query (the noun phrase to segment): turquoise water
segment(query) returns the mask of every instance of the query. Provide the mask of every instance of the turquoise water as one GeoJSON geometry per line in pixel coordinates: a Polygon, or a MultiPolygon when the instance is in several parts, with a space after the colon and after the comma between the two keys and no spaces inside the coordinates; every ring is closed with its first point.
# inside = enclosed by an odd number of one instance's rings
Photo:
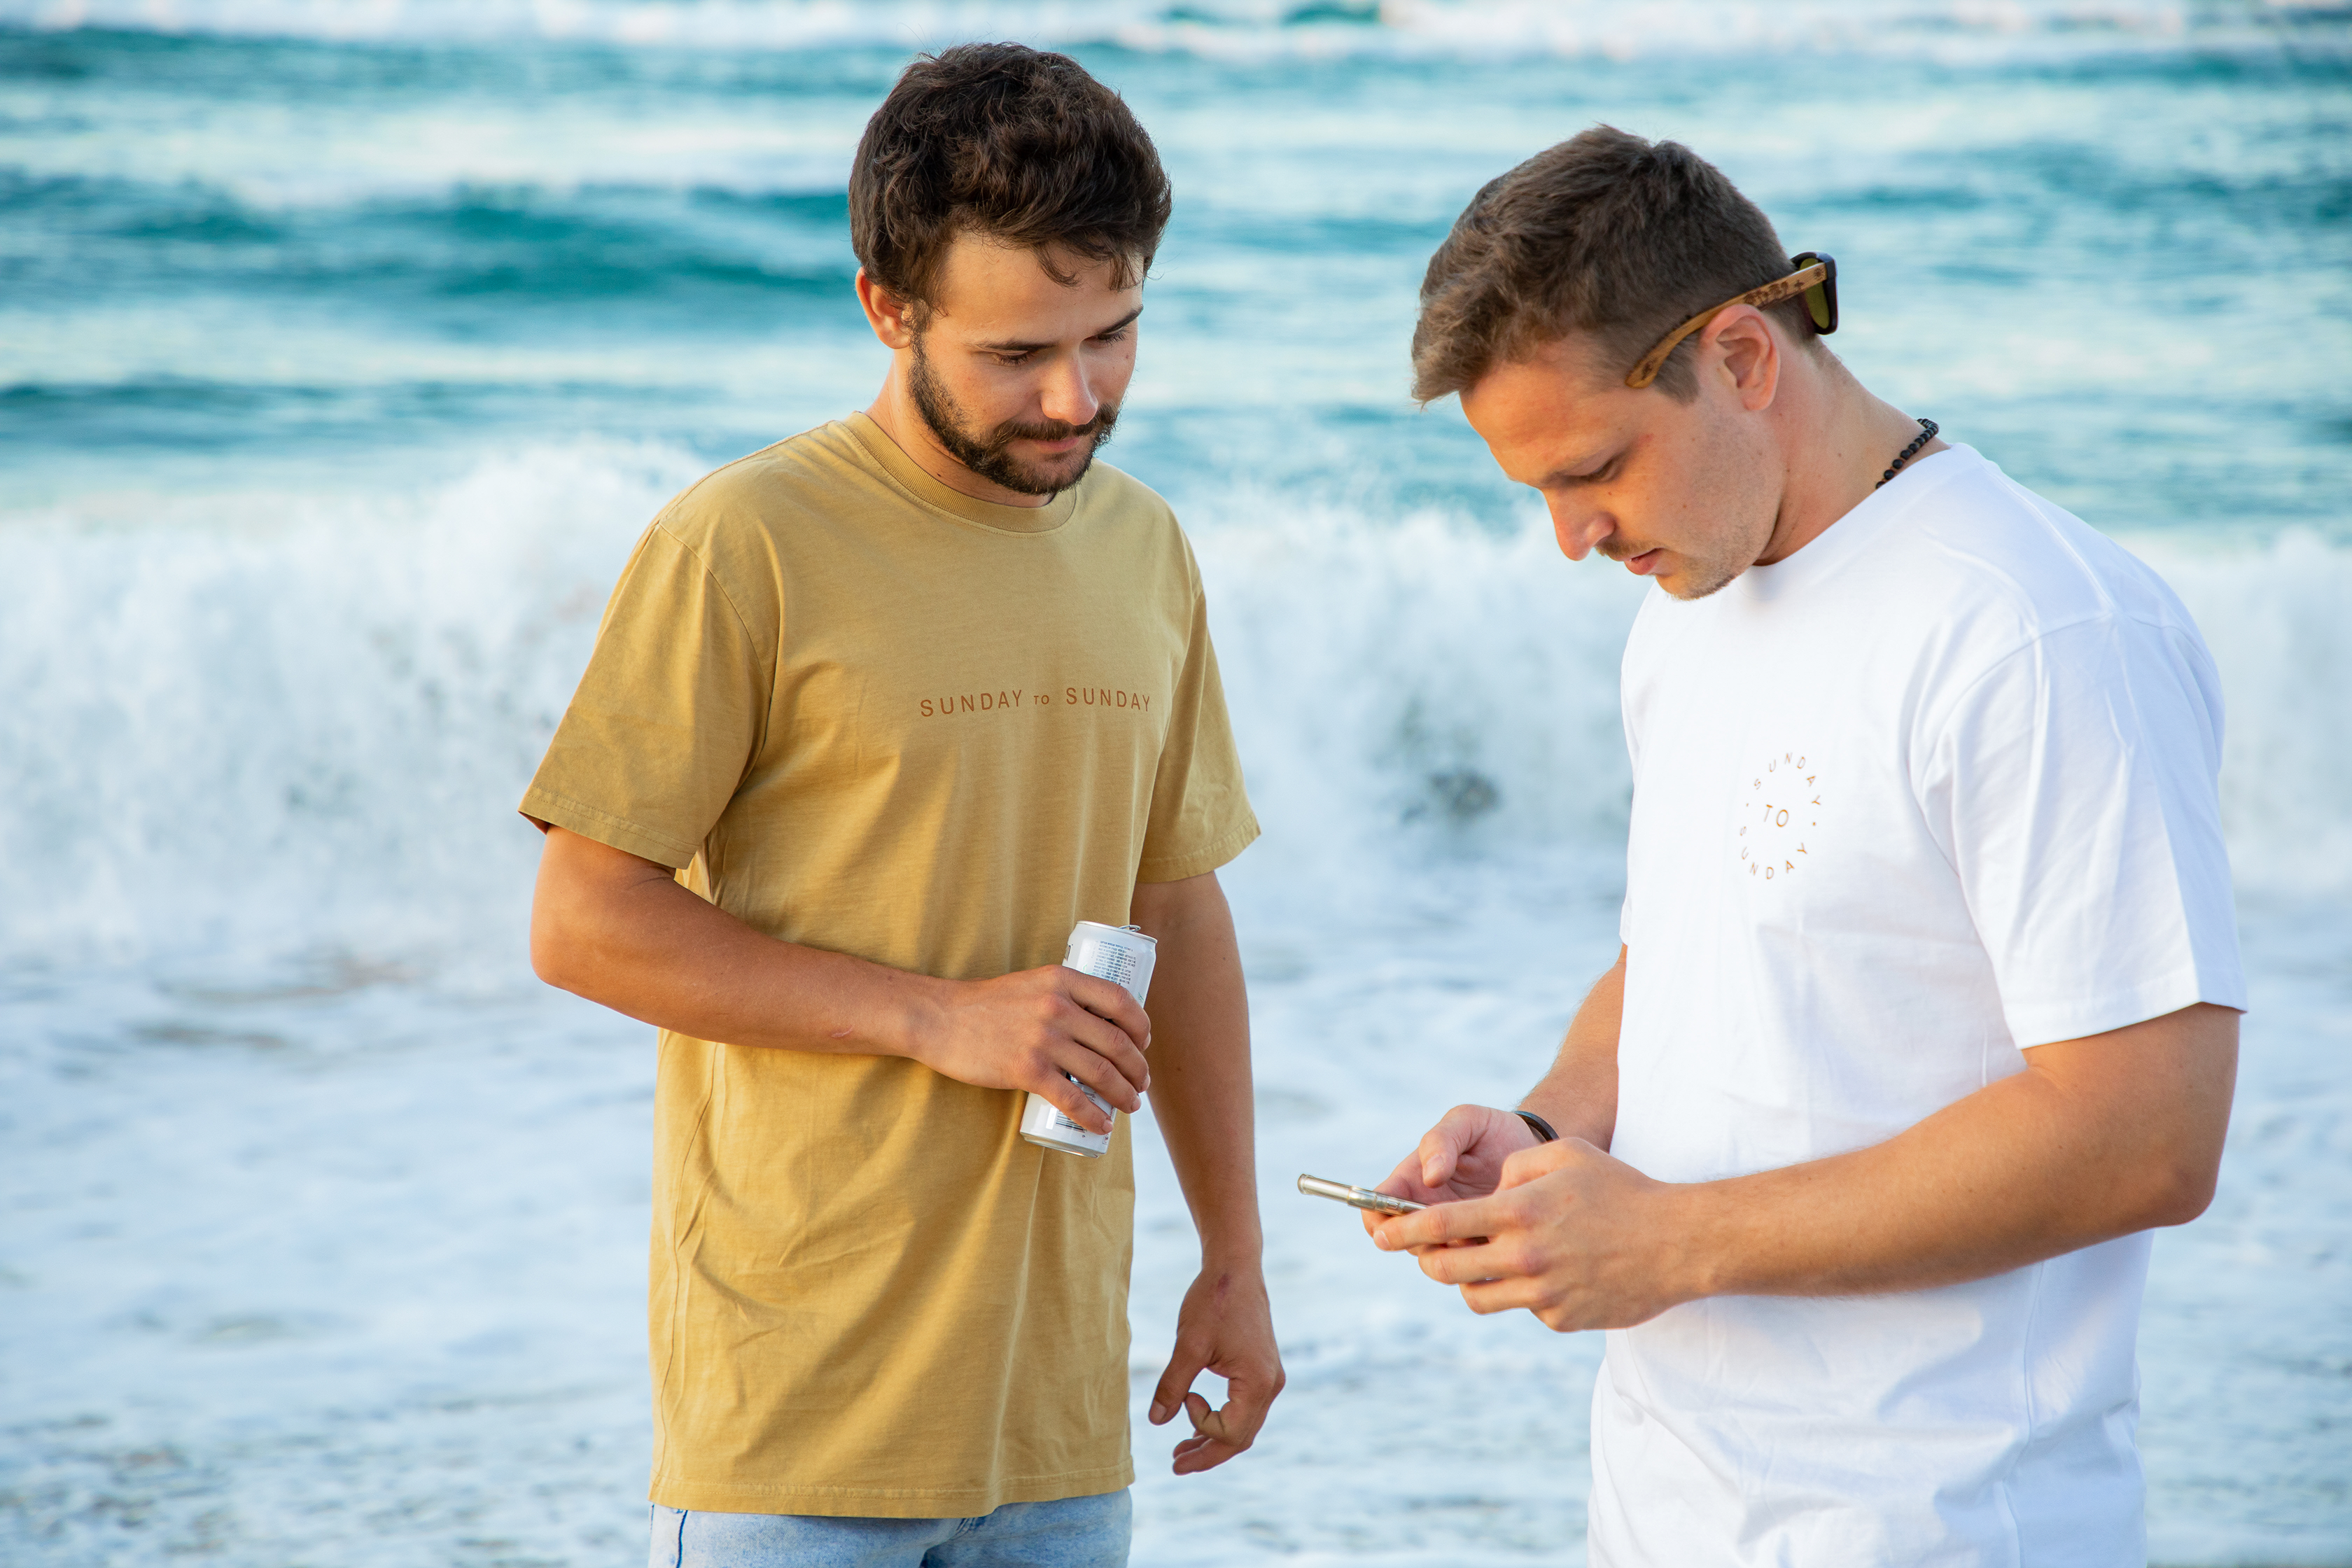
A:
{"type": "MultiPolygon", "coordinates": [[[[521,944],[536,840],[511,808],[572,687],[620,560],[661,500],[710,465],[867,402],[884,367],[850,297],[844,177],[862,122],[913,47],[981,36],[1066,46],[1127,96],[1162,147],[1179,205],[1148,290],[1139,373],[1108,458],[1175,499],[1197,541],[1251,792],[1268,833],[1229,873],[1253,993],[1269,1267],[1293,1384],[1257,1453],[1208,1479],[1165,1478],[1167,1438],[1138,1425],[1139,1564],[1580,1562],[1592,1340],[1475,1319],[1288,1190],[1296,1172],[1376,1176],[1447,1103],[1515,1096],[1612,949],[1627,784],[1613,683],[1639,584],[1599,563],[1571,569],[1448,404],[1417,411],[1403,396],[1414,289],[1430,248],[1486,177],[1596,120],[1689,142],[1759,197],[1790,246],[1840,258],[1845,323],[1833,344],[1868,384],[2141,551],[2180,590],[2212,644],[2231,703],[2223,794],[2255,1002],[2221,1197],[2204,1220],[2158,1238],[2142,1346],[2152,1555],[2165,1564],[2352,1563],[2352,13],[2308,4],[1930,3],[910,5],[680,0],[0,0],[0,1558],[45,1563],[425,1564],[629,1561],[641,1536],[646,1032],[530,981],[521,944]]],[[[1136,1387],[1156,1378],[1192,1241],[1164,1160],[1139,1157],[1136,1387]]]]}
{"type": "MultiPolygon", "coordinates": [[[[2117,526],[2337,527],[2352,468],[2352,403],[2337,373],[2352,345],[2352,107],[2340,20],[2263,6],[2179,38],[2116,27],[1962,32],[1914,20],[1757,55],[1684,47],[1664,28],[1624,58],[1446,48],[1442,31],[1378,50],[1334,26],[1213,29],[1225,48],[1120,47],[1114,26],[1076,52],[1128,96],[1165,147],[1180,202],[1151,293],[1150,354],[1118,457],[1180,493],[1254,481],[1350,498],[1378,512],[1439,503],[1503,517],[1515,506],[1450,413],[1406,405],[1401,367],[1419,268],[1471,189],[1499,168],[1595,120],[1685,140],[1718,161],[1768,206],[1790,247],[1838,253],[1849,321],[1838,345],[1868,378],[2068,503],[2117,526]]],[[[402,36],[357,44],[196,31],[177,35],[88,30],[0,33],[0,456],[42,495],[80,489],[93,470],[202,488],[330,467],[410,468],[583,433],[667,440],[719,458],[864,401],[877,362],[850,294],[842,181],[857,129],[905,56],[900,47],[708,48],[402,36]]]]}

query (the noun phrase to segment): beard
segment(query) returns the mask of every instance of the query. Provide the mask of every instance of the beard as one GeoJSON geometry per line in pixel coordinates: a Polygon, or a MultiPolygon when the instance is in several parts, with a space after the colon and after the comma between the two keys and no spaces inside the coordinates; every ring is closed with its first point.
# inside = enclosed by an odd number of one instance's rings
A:
{"type": "Polygon", "coordinates": [[[1025,495],[1051,497],[1076,485],[1090,467],[1095,452],[1111,437],[1118,414],[1118,405],[1105,403],[1086,425],[1048,422],[1035,424],[1004,423],[985,433],[976,433],[927,358],[920,335],[915,337],[909,388],[919,414],[940,446],[971,472],[1008,490],[1025,495]],[[1009,447],[1021,439],[1058,440],[1073,437],[1091,437],[1087,445],[1048,464],[1025,463],[1013,456],[1009,447]]]}

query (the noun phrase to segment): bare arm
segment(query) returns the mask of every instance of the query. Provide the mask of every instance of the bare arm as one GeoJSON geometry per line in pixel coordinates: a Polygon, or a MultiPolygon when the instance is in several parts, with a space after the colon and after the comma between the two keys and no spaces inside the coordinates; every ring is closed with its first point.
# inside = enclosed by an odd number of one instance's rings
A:
{"type": "Polygon", "coordinates": [[[1120,986],[1055,965],[973,983],[942,980],[770,938],[677,884],[669,868],[559,827],[547,830],[533,906],[530,954],[540,978],[636,1018],[700,1038],[749,1047],[905,1057],[968,1084],[1040,1091],[1082,1125],[1107,1131],[1108,1119],[1061,1075],[1071,1072],[1115,1107],[1135,1111],[1150,1079],[1142,1052],[1150,1037],[1145,1014],[1120,986]]]}
{"type": "MultiPolygon", "coordinates": [[[[1522,1107],[1543,1118],[1565,1139],[1581,1139],[1604,1151],[1611,1145],[1617,1109],[1617,1058],[1626,962],[1622,945],[1616,962],[1591,987],[1573,1017],[1549,1071],[1522,1100],[1522,1107]]],[[[1426,1204],[1451,1202],[1492,1193],[1500,1182],[1508,1156],[1538,1144],[1536,1135],[1517,1114],[1489,1106],[1454,1106],[1380,1185],[1380,1190],[1426,1204]]],[[[1363,1220],[1368,1230],[1377,1235],[1377,1216],[1367,1212],[1363,1220]]]]}
{"type": "Polygon", "coordinates": [[[1495,1194],[1381,1223],[1379,1244],[1416,1248],[1430,1277],[1464,1287],[1465,1300],[1480,1312],[1528,1307],[1557,1330],[1633,1325],[1681,1302],[1722,1294],[1832,1295],[1915,1290],[1984,1277],[2151,1226],[2183,1224],[2203,1211],[2213,1192],[2234,1082],[2238,1014],[2202,1005],[2105,1034],[2028,1049],[2025,1070],[1972,1093],[1885,1142],[1846,1154],[1726,1181],[1680,1184],[1654,1182],[1579,1138],[1511,1155],[1495,1194]]]}
{"type": "Polygon", "coordinates": [[[1151,997],[1153,1110],[1201,1238],[1202,1268],[1181,1310],[1174,1354],[1155,1393],[1150,1418],[1157,1425],[1187,1409],[1196,1432],[1174,1451],[1177,1474],[1210,1468],[1250,1447],[1284,1381],[1264,1282],[1254,1152],[1254,1107],[1245,991],[1230,911],[1213,873],[1171,882],[1138,884],[1133,897],[1133,921],[1159,942],[1151,997]],[[1190,1386],[1203,1369],[1227,1379],[1227,1404],[1214,1412],[1190,1386]]]}
{"type": "Polygon", "coordinates": [[[1617,1112],[1618,1058],[1627,952],[1622,944],[1616,962],[1591,988],[1568,1028],[1551,1069],[1523,1100],[1521,1107],[1544,1118],[1564,1138],[1581,1138],[1601,1149],[1610,1148],[1617,1112]]]}

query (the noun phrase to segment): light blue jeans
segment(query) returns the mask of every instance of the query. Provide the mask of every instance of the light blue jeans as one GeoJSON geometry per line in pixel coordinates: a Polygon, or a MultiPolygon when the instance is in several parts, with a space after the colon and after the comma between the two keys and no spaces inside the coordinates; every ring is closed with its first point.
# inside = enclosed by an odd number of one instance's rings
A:
{"type": "Polygon", "coordinates": [[[650,1568],[1124,1568],[1129,1560],[1132,1509],[1128,1489],[1100,1495],[1042,1502],[1008,1503],[980,1518],[905,1519],[685,1511],[652,1505],[650,1568]]]}

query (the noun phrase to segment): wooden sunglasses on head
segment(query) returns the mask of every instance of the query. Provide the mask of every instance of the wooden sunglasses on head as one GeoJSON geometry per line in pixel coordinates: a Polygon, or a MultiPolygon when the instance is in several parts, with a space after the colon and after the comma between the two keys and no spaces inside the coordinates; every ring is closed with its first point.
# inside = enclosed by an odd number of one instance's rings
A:
{"type": "Polygon", "coordinates": [[[1835,260],[1827,254],[1806,252],[1790,258],[1796,270],[1788,276],[1733,297],[1691,318],[1654,345],[1627,374],[1624,384],[1636,390],[1652,384],[1673,350],[1686,337],[1702,328],[1724,309],[1744,304],[1760,308],[1780,302],[1801,293],[1813,325],[1822,335],[1836,331],[1838,321],[1835,260]]]}

